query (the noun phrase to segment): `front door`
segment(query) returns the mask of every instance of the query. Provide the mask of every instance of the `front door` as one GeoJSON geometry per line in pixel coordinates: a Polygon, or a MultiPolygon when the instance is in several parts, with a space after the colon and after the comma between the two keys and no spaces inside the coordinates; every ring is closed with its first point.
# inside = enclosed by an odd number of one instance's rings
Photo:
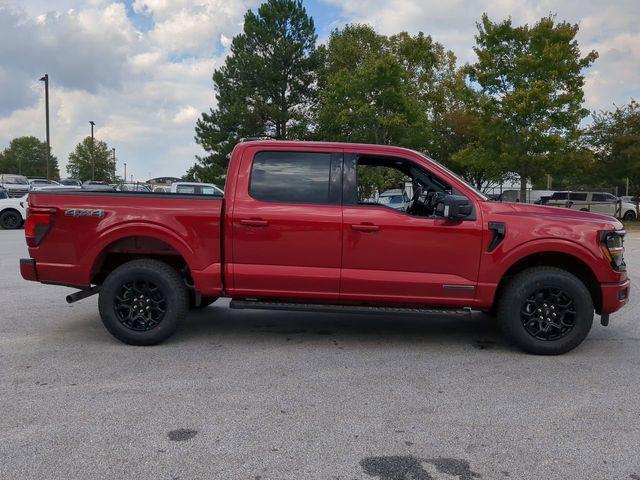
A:
{"type": "Polygon", "coordinates": [[[448,306],[470,306],[474,298],[481,252],[482,230],[477,211],[467,220],[454,222],[433,216],[433,201],[436,194],[448,189],[451,194],[451,187],[430,173],[427,166],[407,159],[378,157],[344,153],[343,255],[341,285],[341,299],[348,301],[362,301],[384,304],[414,304],[448,306]],[[385,197],[408,191],[412,199],[401,206],[390,204],[385,197]]]}
{"type": "Polygon", "coordinates": [[[284,299],[336,299],[339,293],[342,227],[341,192],[341,172],[342,154],[323,148],[288,150],[277,148],[267,150],[256,147],[245,150],[236,184],[231,224],[232,234],[231,263],[227,266],[232,280],[229,291],[232,296],[265,297],[284,299]]]}

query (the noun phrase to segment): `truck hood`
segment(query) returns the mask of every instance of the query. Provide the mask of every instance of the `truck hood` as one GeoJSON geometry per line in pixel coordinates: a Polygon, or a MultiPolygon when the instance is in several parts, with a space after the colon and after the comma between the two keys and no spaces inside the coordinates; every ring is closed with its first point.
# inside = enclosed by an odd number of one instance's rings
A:
{"type": "Polygon", "coordinates": [[[503,215],[512,215],[522,217],[531,217],[540,220],[548,219],[553,222],[591,224],[596,228],[600,230],[623,229],[623,224],[614,217],[608,215],[589,212],[560,207],[535,205],[522,203],[500,202],[486,202],[490,212],[494,214],[503,215]]]}

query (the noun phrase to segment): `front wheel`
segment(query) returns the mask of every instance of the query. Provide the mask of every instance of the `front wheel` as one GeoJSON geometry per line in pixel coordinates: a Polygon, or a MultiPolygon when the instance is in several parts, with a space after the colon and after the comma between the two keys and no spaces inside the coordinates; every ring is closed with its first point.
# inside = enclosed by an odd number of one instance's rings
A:
{"type": "Polygon", "coordinates": [[[173,334],[188,312],[188,292],[183,280],[177,271],[165,263],[157,260],[142,259],[128,262],[120,266],[108,275],[100,289],[99,300],[99,310],[104,325],[113,336],[125,343],[133,345],[152,345],[160,343],[173,334]]]}
{"type": "Polygon", "coordinates": [[[587,336],[592,326],[594,311],[593,303],[590,293],[580,279],[565,270],[552,267],[537,267],[523,271],[511,279],[498,300],[498,320],[503,331],[509,339],[522,349],[532,354],[553,355],[566,353],[579,345],[587,336]]]}

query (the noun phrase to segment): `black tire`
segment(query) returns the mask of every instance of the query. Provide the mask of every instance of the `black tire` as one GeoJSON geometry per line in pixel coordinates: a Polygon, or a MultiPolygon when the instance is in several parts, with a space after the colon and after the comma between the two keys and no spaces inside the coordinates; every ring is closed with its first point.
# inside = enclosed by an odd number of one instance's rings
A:
{"type": "Polygon", "coordinates": [[[195,292],[191,290],[189,293],[189,307],[192,309],[202,309],[207,307],[216,301],[219,297],[201,296],[200,303],[196,306],[196,296],[195,292]]]}
{"type": "Polygon", "coordinates": [[[592,298],[586,287],[577,277],[562,269],[551,267],[536,267],[525,270],[513,277],[505,287],[498,301],[498,321],[503,332],[512,342],[526,352],[543,355],[556,355],[566,353],[579,345],[587,336],[592,326],[594,311],[592,298]]]}
{"type": "Polygon", "coordinates": [[[624,214],[623,219],[625,221],[634,221],[636,218],[636,213],[631,210],[629,210],[624,214]]]}
{"type": "Polygon", "coordinates": [[[0,227],[7,230],[18,229],[22,226],[23,222],[22,217],[17,210],[4,210],[0,215],[0,227]]]}
{"type": "Polygon", "coordinates": [[[164,262],[150,259],[132,260],[120,266],[108,275],[100,289],[99,298],[99,310],[104,325],[113,336],[125,343],[133,345],[154,345],[163,341],[173,334],[187,314],[189,304],[187,287],[178,272],[164,262]]]}

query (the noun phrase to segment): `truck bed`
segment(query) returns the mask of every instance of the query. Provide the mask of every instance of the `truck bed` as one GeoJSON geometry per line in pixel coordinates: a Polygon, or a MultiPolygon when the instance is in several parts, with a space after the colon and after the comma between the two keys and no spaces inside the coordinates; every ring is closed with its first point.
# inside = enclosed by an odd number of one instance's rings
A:
{"type": "Polygon", "coordinates": [[[29,207],[33,212],[50,210],[51,224],[38,245],[28,248],[34,262],[36,279],[44,283],[53,283],[85,288],[100,281],[102,277],[117,265],[120,258],[131,259],[137,252],[159,256],[178,267],[189,268],[188,276],[202,294],[217,295],[222,290],[221,217],[224,198],[210,195],[164,194],[138,192],[81,191],[83,190],[36,191],[29,195],[29,207]]]}

